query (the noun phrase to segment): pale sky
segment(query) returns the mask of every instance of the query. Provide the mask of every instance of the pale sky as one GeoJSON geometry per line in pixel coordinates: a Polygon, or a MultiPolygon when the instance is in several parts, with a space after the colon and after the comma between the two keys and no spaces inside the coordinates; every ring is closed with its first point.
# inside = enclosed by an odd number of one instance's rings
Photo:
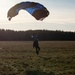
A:
{"type": "Polygon", "coordinates": [[[44,30],[42,29],[51,30],[56,30],[71,31],[75,31],[75,0],[29,0],[32,1],[37,2],[42,4],[49,10],[50,14],[49,16],[42,21],[39,21],[37,20],[26,11],[25,10],[21,10],[17,16],[13,17],[11,21],[8,20],[7,15],[8,10],[13,6],[18,3],[24,1],[28,1],[26,0],[2,0],[0,3],[0,29],[4,29],[19,30],[25,30],[23,31],[28,30],[37,30],[35,29],[40,30],[38,29],[44,30]]]}

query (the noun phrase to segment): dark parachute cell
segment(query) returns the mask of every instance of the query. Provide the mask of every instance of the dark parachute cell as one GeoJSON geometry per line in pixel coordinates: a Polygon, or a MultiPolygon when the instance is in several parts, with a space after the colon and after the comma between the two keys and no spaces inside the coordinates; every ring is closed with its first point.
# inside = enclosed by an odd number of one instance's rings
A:
{"type": "Polygon", "coordinates": [[[14,6],[8,11],[7,16],[9,20],[11,20],[13,16],[14,18],[17,14],[18,16],[18,14],[21,9],[26,10],[28,12],[34,17],[38,20],[42,20],[48,16],[49,15],[49,11],[46,9],[47,8],[42,5],[42,4],[34,2],[23,2],[19,3],[14,6]]]}

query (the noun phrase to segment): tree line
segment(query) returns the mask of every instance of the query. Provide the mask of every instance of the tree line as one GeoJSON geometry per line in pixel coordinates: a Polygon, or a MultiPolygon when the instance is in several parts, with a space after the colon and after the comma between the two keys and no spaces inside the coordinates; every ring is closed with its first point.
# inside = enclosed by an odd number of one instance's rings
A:
{"type": "Polygon", "coordinates": [[[0,41],[32,41],[33,40],[31,36],[33,36],[37,35],[39,40],[42,41],[75,41],[75,32],[71,32],[59,31],[55,30],[57,31],[45,30],[32,30],[24,31],[20,31],[8,30],[0,29],[0,41]]]}

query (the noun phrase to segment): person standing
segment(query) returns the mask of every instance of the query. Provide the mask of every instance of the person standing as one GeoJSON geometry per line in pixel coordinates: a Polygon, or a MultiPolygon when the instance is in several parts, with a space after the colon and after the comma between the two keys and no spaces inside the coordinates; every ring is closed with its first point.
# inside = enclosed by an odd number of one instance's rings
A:
{"type": "Polygon", "coordinates": [[[38,56],[40,49],[37,37],[35,37],[33,43],[33,48],[37,49],[36,50],[36,53],[38,56]]]}

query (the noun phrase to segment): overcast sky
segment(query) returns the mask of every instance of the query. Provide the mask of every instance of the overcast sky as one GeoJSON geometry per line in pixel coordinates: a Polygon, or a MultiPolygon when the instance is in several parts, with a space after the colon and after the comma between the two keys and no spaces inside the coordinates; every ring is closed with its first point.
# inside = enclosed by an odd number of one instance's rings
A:
{"type": "Polygon", "coordinates": [[[5,29],[20,30],[34,30],[38,29],[37,30],[41,29],[44,30],[42,29],[51,30],[58,30],[71,31],[75,31],[75,0],[29,0],[31,1],[38,2],[42,4],[49,10],[50,14],[49,16],[42,21],[38,21],[27,12],[25,10],[21,10],[17,16],[15,17],[10,21],[8,21],[7,17],[7,13],[10,8],[16,4],[23,1],[28,1],[26,0],[2,0],[0,3],[0,29],[5,29]]]}

